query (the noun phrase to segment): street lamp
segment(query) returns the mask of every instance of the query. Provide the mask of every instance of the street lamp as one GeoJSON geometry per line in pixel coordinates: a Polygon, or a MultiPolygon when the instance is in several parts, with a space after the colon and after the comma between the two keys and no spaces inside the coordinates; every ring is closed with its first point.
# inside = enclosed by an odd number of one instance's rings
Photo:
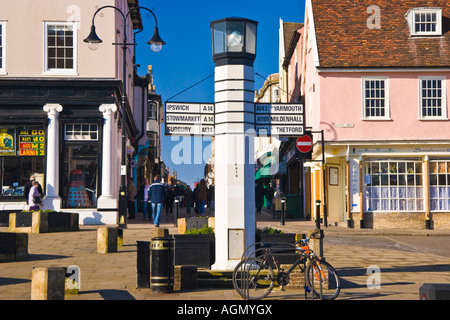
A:
{"type": "Polygon", "coordinates": [[[258,22],[243,18],[227,18],[211,22],[213,51],[213,59],[217,66],[231,64],[253,65],[256,55],[256,32],[258,22]]]}
{"type": "Polygon", "coordinates": [[[160,51],[162,47],[165,43],[159,35],[156,16],[150,9],[143,7],[135,7],[131,9],[125,14],[118,7],[107,5],[97,9],[93,16],[92,21],[91,29],[90,33],[84,42],[88,43],[88,47],[92,50],[96,50],[102,41],[96,33],[95,29],[94,20],[98,12],[106,8],[113,8],[121,14],[123,23],[123,43],[113,43],[113,45],[121,45],[123,50],[122,59],[123,70],[122,77],[122,101],[121,103],[122,107],[121,111],[122,115],[122,151],[121,174],[121,185],[119,189],[119,227],[126,228],[127,198],[126,173],[126,124],[127,120],[126,105],[126,52],[128,46],[134,46],[134,43],[127,43],[126,22],[131,13],[137,10],[142,9],[146,10],[152,14],[155,20],[155,27],[153,36],[147,43],[151,45],[151,49],[156,52],[160,51]]]}

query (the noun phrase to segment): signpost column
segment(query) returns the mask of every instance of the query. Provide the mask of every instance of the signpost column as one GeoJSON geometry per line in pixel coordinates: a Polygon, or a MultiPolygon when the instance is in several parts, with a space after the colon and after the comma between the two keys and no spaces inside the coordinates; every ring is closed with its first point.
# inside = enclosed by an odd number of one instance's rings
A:
{"type": "Polygon", "coordinates": [[[240,260],[245,249],[255,242],[255,215],[254,148],[253,144],[254,136],[254,74],[253,63],[256,56],[256,30],[257,22],[251,20],[238,18],[228,18],[211,22],[213,41],[213,59],[216,64],[215,73],[215,210],[215,232],[216,256],[215,263],[211,268],[215,270],[233,270],[240,260]]]}

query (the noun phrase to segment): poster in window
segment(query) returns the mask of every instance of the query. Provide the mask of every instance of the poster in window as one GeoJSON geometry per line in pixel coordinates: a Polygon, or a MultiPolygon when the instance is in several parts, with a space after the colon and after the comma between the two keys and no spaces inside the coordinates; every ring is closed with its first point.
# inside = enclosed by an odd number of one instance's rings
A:
{"type": "Polygon", "coordinates": [[[339,169],[335,167],[330,167],[329,170],[329,185],[332,185],[336,186],[338,185],[339,177],[339,169]]]}
{"type": "Polygon", "coordinates": [[[15,128],[0,128],[0,155],[2,156],[11,155],[15,155],[15,128]]]}
{"type": "Polygon", "coordinates": [[[19,156],[41,156],[45,155],[45,134],[44,130],[34,129],[19,129],[19,156]]]}

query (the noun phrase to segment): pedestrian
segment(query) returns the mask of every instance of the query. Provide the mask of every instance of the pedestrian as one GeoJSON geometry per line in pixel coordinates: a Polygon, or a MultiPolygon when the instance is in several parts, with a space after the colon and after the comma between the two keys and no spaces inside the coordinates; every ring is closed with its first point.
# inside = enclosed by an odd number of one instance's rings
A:
{"type": "MultiPolygon", "coordinates": [[[[32,186],[32,182],[36,180],[34,175],[32,175],[31,174],[30,179],[25,185],[24,190],[24,197],[27,204],[28,206],[29,202],[29,193],[32,186]]],[[[42,188],[40,184],[38,184],[38,191],[41,195],[42,198],[43,192],[42,188]]]]}
{"type": "Polygon", "coordinates": [[[215,210],[214,209],[214,204],[215,196],[214,185],[210,185],[208,189],[208,204],[210,208],[211,211],[215,210]]]}
{"type": "Polygon", "coordinates": [[[42,194],[38,192],[39,185],[38,181],[34,180],[32,182],[32,186],[29,191],[29,200],[28,198],[29,210],[32,211],[36,211],[40,210],[40,206],[39,206],[41,203],[40,197],[41,199],[42,194]]]}
{"type": "Polygon", "coordinates": [[[199,213],[202,215],[204,214],[205,206],[205,204],[207,200],[207,191],[206,181],[203,179],[202,178],[198,186],[197,197],[199,213]]]}
{"type": "Polygon", "coordinates": [[[184,192],[183,197],[184,195],[184,200],[186,207],[186,211],[189,216],[191,212],[192,201],[193,199],[193,192],[189,184],[184,192]]]}
{"type": "Polygon", "coordinates": [[[143,220],[151,220],[151,207],[150,200],[148,195],[150,187],[150,179],[145,177],[144,181],[144,185],[143,185],[139,188],[138,195],[138,199],[141,203],[142,201],[143,209],[143,220]]]}
{"type": "Polygon", "coordinates": [[[259,181],[256,183],[255,190],[255,200],[256,212],[260,214],[262,206],[264,191],[262,187],[260,182],[259,181]]]}
{"type": "Polygon", "coordinates": [[[273,187],[269,184],[268,183],[265,189],[265,194],[267,206],[267,209],[271,210],[272,206],[273,199],[274,195],[274,191],[273,187]]]}
{"type": "Polygon", "coordinates": [[[152,209],[153,221],[156,227],[159,227],[160,218],[161,214],[162,207],[166,196],[167,190],[165,186],[159,181],[160,177],[159,175],[155,175],[154,180],[154,181],[151,185],[149,191],[149,196],[151,203],[152,209]]]}
{"type": "Polygon", "coordinates": [[[194,183],[193,197],[193,201],[194,209],[195,213],[197,213],[199,212],[198,207],[198,183],[194,183]]]}
{"type": "Polygon", "coordinates": [[[167,190],[165,202],[165,209],[166,215],[170,213],[171,215],[173,212],[173,205],[175,198],[175,193],[174,189],[170,184],[168,187],[167,185],[167,190]]]}
{"type": "Polygon", "coordinates": [[[128,193],[128,219],[133,220],[135,219],[135,201],[137,194],[137,189],[132,178],[128,176],[128,187],[127,185],[128,193]]]}

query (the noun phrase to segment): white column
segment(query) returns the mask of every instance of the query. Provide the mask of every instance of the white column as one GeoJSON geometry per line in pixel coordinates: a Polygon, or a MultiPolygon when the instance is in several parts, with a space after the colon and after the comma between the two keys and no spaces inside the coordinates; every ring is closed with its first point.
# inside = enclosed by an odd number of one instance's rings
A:
{"type": "Polygon", "coordinates": [[[215,215],[216,259],[212,269],[217,270],[233,270],[239,261],[245,249],[255,242],[255,198],[254,193],[255,189],[254,176],[254,116],[253,112],[254,106],[253,102],[254,94],[253,67],[242,65],[223,65],[215,68],[215,157],[215,215]]]}
{"type": "Polygon", "coordinates": [[[59,114],[64,108],[58,104],[47,104],[42,108],[48,115],[47,142],[47,152],[46,159],[47,157],[46,170],[46,196],[43,200],[43,209],[46,210],[52,209],[53,210],[61,210],[61,199],[59,196],[59,152],[60,154],[59,145],[59,119],[58,121],[59,114]]]}
{"type": "Polygon", "coordinates": [[[103,209],[117,209],[117,201],[113,193],[113,188],[114,184],[113,180],[115,171],[113,173],[113,147],[112,149],[113,141],[113,132],[114,114],[117,110],[117,106],[114,104],[103,104],[98,108],[103,114],[103,133],[102,156],[102,193],[98,200],[98,204],[97,207],[103,209]]]}

